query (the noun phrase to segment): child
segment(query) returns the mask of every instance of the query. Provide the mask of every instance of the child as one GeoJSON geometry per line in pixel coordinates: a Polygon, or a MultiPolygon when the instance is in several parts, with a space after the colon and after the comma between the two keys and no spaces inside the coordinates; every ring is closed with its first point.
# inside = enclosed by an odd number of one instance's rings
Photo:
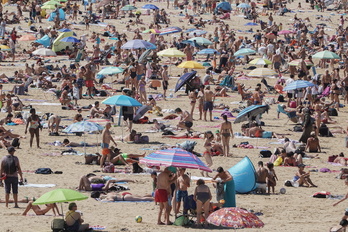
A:
{"type": "Polygon", "coordinates": [[[275,189],[274,187],[276,186],[276,182],[278,179],[275,172],[274,168],[274,164],[272,163],[268,163],[267,166],[268,170],[269,169],[268,173],[267,184],[268,190],[268,194],[270,193],[270,189],[272,186],[272,191],[273,195],[275,193],[275,189]]]}
{"type": "MultiPolygon", "coordinates": [[[[212,143],[214,139],[214,136],[212,132],[210,131],[208,131],[204,133],[204,137],[205,141],[204,144],[204,148],[206,149],[204,153],[203,154],[204,157],[207,165],[208,167],[212,166],[213,162],[211,157],[212,153],[211,154],[212,147],[212,143]]],[[[201,172],[202,176],[204,176],[204,172],[203,171],[201,172]]],[[[209,177],[208,173],[206,171],[206,176],[209,177]]]]}

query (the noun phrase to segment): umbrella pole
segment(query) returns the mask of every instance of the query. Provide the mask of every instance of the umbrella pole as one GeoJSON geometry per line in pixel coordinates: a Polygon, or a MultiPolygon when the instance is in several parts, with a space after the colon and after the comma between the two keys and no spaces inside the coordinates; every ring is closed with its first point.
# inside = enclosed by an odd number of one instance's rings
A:
{"type": "Polygon", "coordinates": [[[122,106],[120,106],[120,111],[119,115],[118,126],[122,125],[121,124],[122,110],[122,106]]]}
{"type": "Polygon", "coordinates": [[[64,218],[63,207],[63,203],[61,203],[61,213],[63,220],[64,218]]]}
{"type": "MultiPolygon", "coordinates": [[[[123,143],[123,125],[121,125],[121,140],[123,143]]],[[[123,116],[120,117],[123,119],[123,116]]]]}

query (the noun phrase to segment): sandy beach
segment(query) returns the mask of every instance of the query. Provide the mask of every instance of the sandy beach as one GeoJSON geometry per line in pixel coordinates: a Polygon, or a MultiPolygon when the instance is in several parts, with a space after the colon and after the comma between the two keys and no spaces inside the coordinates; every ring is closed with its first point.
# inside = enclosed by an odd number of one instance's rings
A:
{"type": "MultiPolygon", "coordinates": [[[[346,201],[335,207],[332,205],[338,200],[313,198],[315,192],[326,191],[334,195],[346,195],[347,189],[343,180],[335,178],[342,167],[328,164],[328,156],[337,155],[341,152],[346,153],[345,134],[334,134],[334,137],[319,137],[322,150],[317,159],[304,159],[307,171],[312,169],[311,178],[318,188],[286,187],[286,194],[278,194],[286,180],[293,179],[298,167],[274,167],[279,180],[275,188],[277,194],[266,195],[246,194],[236,194],[237,207],[262,213],[259,217],[265,224],[264,228],[244,229],[246,231],[308,231],[312,232],[329,231],[329,228],[338,224],[345,212],[346,201]],[[316,171],[328,167],[332,172],[324,173],[316,171]]],[[[15,155],[19,158],[24,176],[30,184],[56,184],[53,188],[19,187],[19,199],[27,197],[36,199],[43,194],[56,188],[76,189],[81,176],[101,169],[98,165],[84,165],[84,155],[59,155],[66,148],[48,144],[67,138],[71,141],[93,143],[101,140],[100,134],[88,134],[84,137],[60,133],[60,136],[49,136],[47,128],[40,131],[41,149],[29,148],[29,133],[26,138],[20,140],[21,144],[15,155]],[[50,168],[54,171],[62,171],[62,174],[39,175],[34,173],[37,168],[50,168]]],[[[78,209],[82,211],[85,222],[92,226],[106,227],[103,231],[128,231],[132,232],[163,231],[190,231],[201,230],[196,228],[184,228],[176,226],[157,226],[158,205],[153,202],[125,202],[103,203],[89,197],[86,201],[77,201],[78,209]],[[142,223],[136,223],[134,219],[138,215],[142,216],[142,223]]],[[[0,231],[25,232],[50,231],[51,222],[55,218],[51,212],[44,216],[35,216],[31,210],[27,216],[21,216],[26,204],[19,203],[20,209],[14,208],[12,203],[8,209],[2,202],[0,208],[1,226],[0,231]]],[[[251,138],[233,138],[231,145],[247,141],[254,146],[263,148],[255,149],[231,148],[232,157],[213,156],[212,170],[220,166],[228,169],[240,161],[243,157],[248,156],[257,169],[257,161],[268,162],[268,158],[259,158],[260,149],[272,150],[283,145],[277,139],[251,138]]],[[[62,110],[58,100],[52,93],[31,86],[27,95],[19,96],[25,105],[32,105],[40,117],[46,113],[55,113],[62,117],[61,126],[69,126],[77,110],[62,110]]],[[[297,8],[299,0],[287,5],[294,13],[288,13],[283,16],[274,15],[274,21],[283,23],[283,29],[289,29],[295,14],[300,18],[309,17],[313,26],[324,21],[316,15],[322,15],[326,18],[330,18],[331,22],[326,21],[325,33],[334,35],[339,22],[340,15],[334,11],[319,12],[311,10],[308,3],[302,2],[302,10],[297,8]]],[[[137,154],[149,154],[161,144],[174,145],[185,141],[185,139],[163,139],[160,132],[150,133],[151,124],[134,124],[132,128],[150,138],[150,144],[139,144],[116,141],[122,152],[137,154]]],[[[268,112],[262,116],[264,130],[281,134],[298,141],[302,133],[292,131],[294,125],[284,113],[277,116],[277,104],[271,104],[268,112]]],[[[175,85],[183,70],[172,65],[170,69],[170,75],[168,95],[173,95],[167,101],[158,100],[157,105],[164,109],[174,109],[178,107],[190,111],[189,99],[182,90],[174,93],[175,85]]],[[[125,184],[131,192],[139,195],[152,194],[152,180],[149,174],[128,174],[122,173],[106,174],[120,179],[127,178],[137,182],[125,184]]],[[[0,73],[11,77],[16,70],[25,69],[24,63],[32,64],[37,62],[25,56],[12,61],[0,62],[0,73]]],[[[193,127],[195,131],[204,132],[208,130],[215,131],[221,123],[221,110],[214,110],[213,117],[219,117],[212,122],[198,121],[198,110],[195,108],[193,127]]],[[[161,8],[165,8],[171,21],[170,26],[176,26],[187,29],[192,27],[183,16],[179,16],[180,10],[176,10],[171,6],[166,10],[166,2],[151,2],[161,8]]],[[[223,21],[236,31],[236,36],[247,36],[251,39],[252,33],[238,32],[238,30],[250,30],[245,24],[251,20],[244,20],[242,13],[232,12],[230,20],[223,21]]],[[[231,109],[240,107],[241,96],[236,92],[227,91],[228,97],[216,97],[215,104],[225,103],[231,109]]],[[[120,19],[105,19],[105,23],[115,25],[118,31],[127,33],[128,40],[133,39],[134,33],[126,31],[128,17],[120,19]]],[[[104,33],[104,27],[92,24],[87,32],[84,25],[72,25],[71,29],[79,36],[83,34],[104,33]]],[[[347,122],[347,107],[340,108],[338,116],[333,118],[337,123],[328,126],[339,125],[345,129],[347,122]]],[[[260,82],[261,78],[236,78],[236,83],[242,83],[253,88],[260,82]]],[[[56,65],[71,64],[66,55],[50,58],[49,64],[56,65]]],[[[30,27],[22,19],[21,24],[7,25],[6,30],[21,26],[22,30],[18,30],[18,35],[26,34],[30,27]]],[[[131,26],[131,30],[142,27],[147,29],[153,16],[143,15],[140,17],[146,24],[131,26]]],[[[107,98],[97,96],[93,99],[80,99],[78,105],[85,106],[107,98]]],[[[4,126],[16,133],[24,136],[25,125],[4,126]]],[[[118,90],[125,85],[112,83],[116,76],[109,76],[103,81],[118,90]]],[[[126,133],[126,129],[115,125],[111,129],[112,135],[117,136],[126,133]]],[[[196,139],[195,152],[204,153],[203,139],[196,139]]],[[[30,42],[17,41],[17,51],[30,48],[30,42]]],[[[88,154],[101,152],[101,147],[86,147],[88,154]]],[[[43,20],[42,24],[34,23],[36,27],[48,28],[53,23],[43,20]]],[[[207,25],[203,29],[212,34],[217,24],[207,25]]],[[[16,11],[16,6],[4,4],[4,11],[16,11]]],[[[234,133],[241,133],[241,123],[233,124],[234,133]]],[[[200,176],[200,170],[188,169],[187,172],[194,176],[200,176]]],[[[13,90],[14,84],[3,84],[3,91],[13,90]]],[[[250,72],[245,69],[246,65],[236,65],[236,71],[250,72]]],[[[158,94],[163,92],[161,88],[157,90],[147,89],[148,94],[158,94]]],[[[269,84],[273,86],[277,80],[276,78],[266,78],[269,84]]],[[[278,94],[267,94],[264,99],[278,98],[278,94]]],[[[179,120],[165,121],[165,124],[175,126],[179,120]]],[[[154,114],[146,113],[150,120],[160,118],[154,114]]],[[[213,184],[208,184],[213,194],[213,201],[216,202],[213,184]]],[[[0,199],[3,200],[5,196],[4,188],[0,188],[0,199]]],[[[190,195],[194,192],[195,182],[191,180],[190,195]]],[[[169,34],[164,38],[170,42],[175,34],[169,34]]],[[[148,2],[136,2],[135,6],[139,8],[148,2]]],[[[200,15],[205,20],[211,19],[211,14],[200,15]]],[[[64,214],[68,209],[68,203],[62,203],[64,214]]],[[[83,146],[75,148],[80,154],[84,152],[83,146]]],[[[267,16],[259,15],[259,19],[267,22],[267,16]]],[[[87,50],[92,50],[92,42],[87,42],[87,50]]],[[[202,78],[205,73],[204,69],[197,70],[202,78]]],[[[7,112],[0,111],[0,118],[6,117],[7,112]]],[[[112,42],[106,37],[101,37],[106,40],[101,45],[112,42]]],[[[6,149],[1,149],[1,157],[7,154],[6,149]]],[[[142,34],[144,40],[149,40],[149,34],[142,34]]],[[[85,119],[90,111],[83,111],[82,114],[85,119]]],[[[318,73],[324,73],[325,69],[317,68],[318,73]]],[[[263,4],[257,4],[260,12],[263,4]]],[[[204,229],[209,232],[218,229],[204,229]]],[[[255,32],[260,26],[252,28],[255,32]]],[[[22,12],[27,18],[28,12],[22,12]]],[[[81,66],[87,61],[80,61],[81,66]]],[[[163,57],[164,62],[170,60],[163,57]]],[[[90,192],[82,192],[89,196],[90,192]]],[[[79,14],[79,21],[83,20],[79,14]]],[[[62,204],[58,204],[60,211],[62,204]]],[[[174,215],[170,218],[174,222],[174,215]]],[[[290,75],[285,73],[285,78],[290,75]]],[[[116,123],[119,117],[115,117],[116,123]]],[[[261,56],[250,56],[254,58],[261,56]]]]}

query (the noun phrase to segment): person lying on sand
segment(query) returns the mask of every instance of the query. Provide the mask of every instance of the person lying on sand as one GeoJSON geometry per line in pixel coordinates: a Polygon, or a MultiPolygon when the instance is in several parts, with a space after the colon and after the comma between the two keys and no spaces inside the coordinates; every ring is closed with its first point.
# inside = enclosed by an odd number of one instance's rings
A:
{"type": "Polygon", "coordinates": [[[76,147],[91,146],[98,146],[101,144],[99,143],[93,143],[91,144],[83,142],[78,143],[74,142],[72,142],[68,139],[64,139],[62,145],[62,146],[67,147],[76,147]]]}
{"type": "Polygon", "coordinates": [[[344,154],[342,151],[338,156],[338,158],[337,156],[333,162],[334,163],[338,163],[342,165],[343,166],[347,166],[347,161],[345,157],[344,158],[344,154]]]}
{"type": "Polygon", "coordinates": [[[38,205],[33,205],[33,202],[35,201],[29,201],[27,206],[25,210],[22,215],[24,216],[32,209],[35,213],[37,215],[44,215],[51,210],[52,210],[55,216],[60,215],[58,208],[56,204],[56,203],[51,204],[47,204],[45,205],[46,207],[41,209],[38,205]]]}
{"type": "Polygon", "coordinates": [[[152,201],[155,199],[150,195],[141,196],[137,195],[133,195],[132,193],[126,192],[121,193],[112,192],[108,193],[100,192],[92,192],[91,195],[92,198],[99,198],[103,201],[145,201],[152,201]]]}
{"type": "Polygon", "coordinates": [[[132,154],[121,152],[120,149],[116,148],[115,147],[112,151],[111,156],[111,160],[109,161],[115,165],[121,165],[123,164],[128,165],[139,161],[139,158],[144,157],[145,157],[146,153],[145,151],[142,155],[138,154],[132,154]]]}
{"type": "Polygon", "coordinates": [[[93,191],[106,191],[111,187],[113,187],[111,185],[118,182],[134,182],[133,180],[125,179],[113,179],[105,180],[104,177],[98,176],[97,176],[94,174],[91,173],[81,177],[80,182],[78,189],[78,190],[93,191]]]}
{"type": "Polygon", "coordinates": [[[205,133],[197,132],[181,132],[181,133],[170,135],[162,135],[162,138],[167,138],[165,137],[172,138],[201,138],[201,134],[202,135],[205,133]]]}

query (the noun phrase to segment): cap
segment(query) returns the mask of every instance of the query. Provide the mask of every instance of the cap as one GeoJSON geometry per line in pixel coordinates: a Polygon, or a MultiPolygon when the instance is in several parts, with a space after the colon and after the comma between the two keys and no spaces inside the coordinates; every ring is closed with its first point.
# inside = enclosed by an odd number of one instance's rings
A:
{"type": "Polygon", "coordinates": [[[10,148],[9,146],[7,150],[8,152],[12,152],[16,151],[14,147],[12,146],[10,148]]]}
{"type": "Polygon", "coordinates": [[[216,133],[220,133],[220,130],[217,129],[215,132],[216,133]]]}

